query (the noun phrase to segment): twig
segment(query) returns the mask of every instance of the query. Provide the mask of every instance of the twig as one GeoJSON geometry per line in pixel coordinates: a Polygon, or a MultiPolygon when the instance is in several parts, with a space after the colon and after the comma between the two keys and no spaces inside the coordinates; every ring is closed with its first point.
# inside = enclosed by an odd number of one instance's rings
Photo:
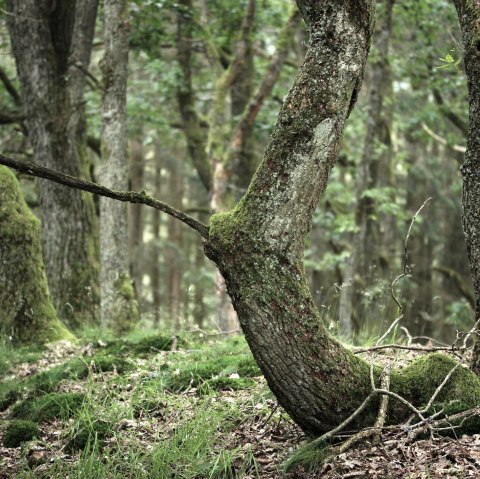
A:
{"type": "Polygon", "coordinates": [[[395,344],[387,344],[385,345],[381,345],[355,350],[353,354],[358,354],[368,352],[376,351],[384,349],[392,349],[407,350],[416,351],[431,352],[444,351],[449,352],[460,351],[464,348],[456,347],[432,347],[418,346],[414,346],[395,344]]]}
{"type": "Polygon", "coordinates": [[[47,168],[25,161],[18,161],[4,156],[0,154],[0,164],[4,165],[30,175],[43,178],[74,188],[114,199],[120,201],[146,205],[164,212],[186,224],[196,231],[205,239],[209,239],[209,227],[199,222],[193,218],[167,204],[156,199],[148,195],[144,192],[122,191],[111,190],[95,183],[84,180],[47,168]]]}

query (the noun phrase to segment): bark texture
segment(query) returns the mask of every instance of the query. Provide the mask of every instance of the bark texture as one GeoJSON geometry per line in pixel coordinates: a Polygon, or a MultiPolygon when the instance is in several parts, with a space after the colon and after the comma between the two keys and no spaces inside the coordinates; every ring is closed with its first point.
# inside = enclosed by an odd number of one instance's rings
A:
{"type": "MultiPolygon", "coordinates": [[[[126,120],[126,98],[128,67],[129,33],[128,4],[126,0],[106,0],[104,5],[105,13],[105,54],[101,62],[103,81],[102,116],[103,124],[101,144],[103,164],[100,175],[102,184],[108,188],[116,190],[126,190],[128,185],[127,129],[126,120]]],[[[101,307],[102,325],[121,332],[130,329],[139,318],[129,268],[127,213],[127,204],[101,197],[100,203],[101,307]]]]}
{"type": "MultiPolygon", "coordinates": [[[[480,319],[480,177],[480,37],[480,0],[452,0],[456,7],[462,32],[465,66],[468,82],[469,110],[469,122],[467,146],[464,163],[461,168],[464,183],[462,204],[463,208],[463,224],[467,249],[470,265],[476,302],[476,321],[480,319]]],[[[477,339],[472,360],[472,369],[480,375],[480,341],[477,339]]]]}
{"type": "Polygon", "coordinates": [[[20,192],[18,181],[15,176],[8,168],[0,166],[0,285],[0,332],[17,344],[25,344],[32,343],[39,344],[62,339],[75,339],[67,329],[58,319],[48,289],[41,249],[40,226],[38,219],[31,213],[20,192]]]}
{"type": "Polygon", "coordinates": [[[297,2],[310,28],[310,43],[304,64],[281,110],[271,142],[246,194],[233,211],[214,215],[211,220],[210,239],[206,244],[206,253],[217,265],[222,273],[248,342],[272,390],[293,419],[306,431],[319,434],[329,429],[351,413],[367,395],[369,389],[368,366],[329,336],[313,303],[304,274],[303,263],[304,239],[310,228],[313,213],[324,190],[339,149],[345,121],[354,105],[362,81],[373,25],[374,1],[344,2],[330,0],[323,2],[297,2]]]}
{"type": "MultiPolygon", "coordinates": [[[[82,70],[88,68],[96,16],[98,0],[81,0],[71,1],[31,0],[19,1],[9,0],[7,6],[9,13],[6,17],[21,87],[22,100],[26,111],[26,124],[37,164],[62,171],[76,177],[88,177],[83,100],[86,77],[82,70]]],[[[43,249],[46,271],[55,306],[61,318],[73,326],[96,319],[98,299],[98,240],[96,236],[97,225],[92,198],[80,192],[40,179],[39,197],[41,213],[43,249]]]]}

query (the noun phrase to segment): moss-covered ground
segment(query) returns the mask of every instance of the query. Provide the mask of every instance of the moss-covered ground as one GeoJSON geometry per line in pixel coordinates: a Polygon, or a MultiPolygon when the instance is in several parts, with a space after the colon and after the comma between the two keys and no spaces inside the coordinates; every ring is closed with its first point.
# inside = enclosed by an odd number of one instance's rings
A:
{"type": "MultiPolygon", "coordinates": [[[[272,479],[282,477],[282,466],[292,453],[306,438],[277,404],[249,351],[243,337],[214,341],[207,339],[177,338],[174,342],[169,335],[132,333],[124,339],[107,338],[93,331],[82,344],[60,344],[44,352],[34,348],[14,349],[0,344],[0,477],[31,478],[199,478],[246,478],[272,479]]],[[[395,454],[410,454],[422,472],[428,471],[432,462],[422,458],[420,451],[437,451],[448,447],[450,462],[456,457],[460,462],[466,441],[476,441],[476,436],[456,437],[437,439],[423,438],[423,449],[416,444],[398,447],[402,440],[387,436],[381,449],[362,444],[347,455],[337,458],[330,469],[323,464],[322,474],[299,470],[285,476],[292,478],[331,477],[336,467],[343,474],[352,473],[368,457],[384,466],[385,477],[404,477],[405,469],[393,471],[395,454]]],[[[449,357],[436,354],[416,360],[417,367],[403,367],[402,384],[425,403],[454,364],[449,357]],[[431,371],[433,361],[435,374],[426,375],[425,370],[431,371]]],[[[441,393],[438,398],[438,407],[448,407],[452,414],[478,401],[480,388],[463,394],[465,404],[449,403],[441,393]]],[[[463,368],[456,372],[453,384],[459,384],[467,374],[463,368]]],[[[472,432],[478,432],[478,423],[469,423],[472,432]]],[[[319,458],[315,452],[312,463],[319,458]]]]}

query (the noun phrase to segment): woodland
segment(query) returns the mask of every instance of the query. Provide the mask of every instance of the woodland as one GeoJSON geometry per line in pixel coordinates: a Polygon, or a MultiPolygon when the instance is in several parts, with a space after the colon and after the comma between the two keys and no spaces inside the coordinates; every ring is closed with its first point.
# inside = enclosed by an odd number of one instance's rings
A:
{"type": "Polygon", "coordinates": [[[480,2],[471,0],[0,0],[0,478],[360,478],[480,477],[480,2]]]}

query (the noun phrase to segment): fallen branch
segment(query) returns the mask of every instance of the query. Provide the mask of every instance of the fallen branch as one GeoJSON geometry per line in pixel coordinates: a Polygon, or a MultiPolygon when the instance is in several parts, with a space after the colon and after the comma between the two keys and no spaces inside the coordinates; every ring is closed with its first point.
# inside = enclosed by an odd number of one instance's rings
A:
{"type": "Polygon", "coordinates": [[[371,352],[386,349],[394,349],[414,351],[431,352],[437,352],[441,351],[450,352],[461,351],[462,348],[453,346],[447,347],[440,347],[414,346],[395,344],[388,344],[384,345],[381,345],[365,348],[354,350],[354,354],[358,354],[367,352],[371,352]]]}
{"type": "Polygon", "coordinates": [[[66,174],[25,161],[20,161],[0,155],[0,164],[4,165],[26,174],[50,180],[63,185],[114,199],[119,201],[137,204],[143,204],[159,210],[179,220],[198,232],[205,239],[209,239],[209,227],[173,207],[150,196],[144,192],[122,191],[111,190],[101,185],[74,177],[66,174]]]}

